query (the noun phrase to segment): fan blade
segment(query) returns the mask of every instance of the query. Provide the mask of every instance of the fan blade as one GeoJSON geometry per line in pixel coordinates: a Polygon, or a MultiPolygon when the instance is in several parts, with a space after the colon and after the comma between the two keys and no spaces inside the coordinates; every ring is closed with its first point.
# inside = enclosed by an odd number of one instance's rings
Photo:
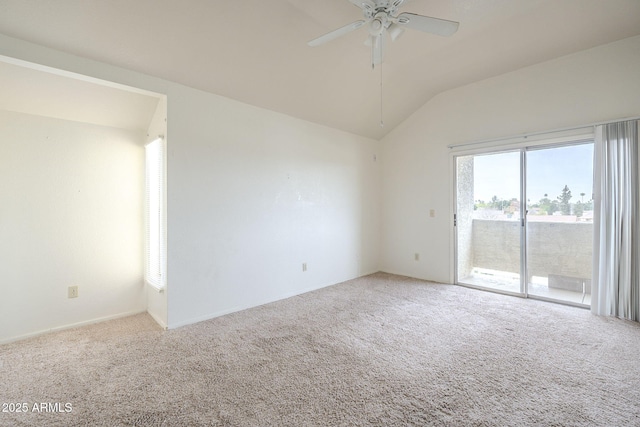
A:
{"type": "Polygon", "coordinates": [[[443,36],[449,36],[455,33],[459,26],[458,22],[451,21],[404,12],[397,16],[397,24],[399,24],[409,28],[425,32],[443,36]]]}
{"type": "Polygon", "coordinates": [[[307,44],[313,47],[318,46],[335,39],[339,37],[349,33],[363,26],[367,22],[363,20],[359,20],[333,31],[328,33],[308,42],[307,44]]]}
{"type": "Polygon", "coordinates": [[[374,2],[371,0],[349,0],[352,4],[364,10],[365,9],[375,10],[376,6],[374,2]]]}
{"type": "Polygon", "coordinates": [[[396,10],[401,7],[405,0],[392,0],[391,3],[389,7],[395,10],[396,10]]]}

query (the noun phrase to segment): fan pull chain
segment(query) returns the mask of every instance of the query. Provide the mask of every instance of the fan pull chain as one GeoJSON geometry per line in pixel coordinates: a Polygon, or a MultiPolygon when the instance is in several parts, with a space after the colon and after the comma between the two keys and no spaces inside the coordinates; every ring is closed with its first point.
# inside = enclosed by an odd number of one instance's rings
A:
{"type": "MultiPolygon", "coordinates": [[[[384,127],[383,114],[383,78],[382,61],[378,64],[380,71],[380,127],[382,128],[384,127]]],[[[376,44],[374,40],[372,40],[371,47],[371,59],[372,71],[375,71],[375,54],[376,44]]],[[[378,47],[380,50],[380,58],[382,58],[382,40],[379,40],[378,47]]]]}
{"type": "Polygon", "coordinates": [[[380,127],[382,128],[384,127],[383,114],[383,78],[382,67],[382,63],[379,64],[380,72],[380,127]]]}

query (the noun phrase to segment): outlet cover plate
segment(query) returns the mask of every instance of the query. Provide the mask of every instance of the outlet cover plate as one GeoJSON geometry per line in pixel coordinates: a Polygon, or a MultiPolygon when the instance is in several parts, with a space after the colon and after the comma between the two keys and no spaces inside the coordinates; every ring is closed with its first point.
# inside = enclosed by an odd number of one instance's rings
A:
{"type": "Polygon", "coordinates": [[[78,296],[78,286],[72,286],[68,287],[68,298],[77,298],[78,296]]]}

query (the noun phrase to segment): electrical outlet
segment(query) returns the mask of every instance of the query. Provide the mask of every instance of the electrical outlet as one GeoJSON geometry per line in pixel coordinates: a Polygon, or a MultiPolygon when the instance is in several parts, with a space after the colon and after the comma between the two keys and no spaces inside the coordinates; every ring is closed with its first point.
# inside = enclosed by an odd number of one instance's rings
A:
{"type": "Polygon", "coordinates": [[[302,271],[305,272],[307,271],[307,263],[302,263],[302,271]]]}
{"type": "Polygon", "coordinates": [[[78,296],[78,286],[72,286],[68,287],[68,298],[77,298],[78,296]]]}
{"type": "Polygon", "coordinates": [[[415,261],[419,261],[420,257],[420,254],[419,253],[415,253],[414,255],[414,259],[415,261]]]}
{"type": "Polygon", "coordinates": [[[429,214],[430,217],[433,218],[436,216],[435,209],[430,209],[429,214]]]}

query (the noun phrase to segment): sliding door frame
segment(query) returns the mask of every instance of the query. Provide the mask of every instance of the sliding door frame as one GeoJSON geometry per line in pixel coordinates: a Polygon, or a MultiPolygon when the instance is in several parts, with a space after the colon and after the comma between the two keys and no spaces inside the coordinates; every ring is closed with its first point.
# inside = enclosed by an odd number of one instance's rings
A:
{"type": "Polygon", "coordinates": [[[563,147],[595,142],[595,135],[594,128],[590,127],[560,132],[556,135],[548,134],[542,134],[528,141],[528,136],[515,137],[511,140],[502,140],[493,144],[489,142],[484,142],[473,147],[463,146],[458,149],[452,147],[450,154],[451,184],[452,231],[450,235],[452,252],[451,274],[452,282],[457,285],[503,294],[552,302],[584,308],[586,305],[530,294],[528,288],[527,239],[527,216],[528,210],[526,181],[527,173],[527,153],[530,151],[563,147]],[[458,177],[457,158],[465,156],[497,154],[518,151],[520,155],[520,275],[520,292],[514,292],[484,287],[470,284],[460,283],[458,275],[458,206],[457,199],[458,177]]]}
{"type": "MultiPolygon", "coordinates": [[[[542,144],[531,146],[524,148],[524,152],[528,153],[532,151],[544,150],[574,146],[584,144],[595,144],[595,134],[590,137],[582,137],[571,141],[559,142],[554,142],[547,144],[542,144]]],[[[526,296],[528,298],[549,302],[558,303],[565,305],[573,306],[581,308],[588,308],[587,304],[581,304],[566,300],[561,300],[540,295],[532,294],[528,293],[528,284],[526,284],[525,289],[527,289],[526,296]]],[[[528,254],[528,243],[525,239],[524,244],[524,248],[525,254],[528,254]]],[[[524,280],[528,280],[528,262],[525,271],[527,275],[524,280]]],[[[526,169],[524,172],[523,178],[526,185],[526,169]]],[[[525,217],[525,233],[528,226],[528,224],[525,217]]],[[[523,200],[525,204],[525,210],[527,207],[526,200],[523,200]]],[[[526,154],[525,156],[525,162],[526,160],[526,154]]]]}
{"type": "Polygon", "coordinates": [[[527,280],[528,282],[527,247],[527,205],[526,178],[527,174],[526,163],[526,156],[527,148],[520,148],[520,219],[519,217],[520,225],[520,294],[524,297],[529,298],[527,280]]]}
{"type": "Polygon", "coordinates": [[[526,297],[525,291],[526,287],[523,281],[526,265],[526,255],[523,250],[523,239],[526,237],[524,223],[524,210],[523,197],[525,193],[522,177],[525,160],[524,147],[507,147],[499,146],[494,148],[467,150],[460,152],[452,153],[452,168],[453,184],[452,188],[453,234],[452,232],[453,240],[452,244],[453,250],[452,266],[453,274],[453,278],[452,283],[471,288],[482,290],[488,290],[492,292],[513,296],[526,297]],[[519,171],[520,175],[519,196],[519,209],[520,251],[519,257],[520,261],[519,276],[520,274],[519,292],[485,287],[476,285],[459,282],[458,271],[458,208],[457,198],[458,178],[457,161],[458,157],[486,155],[506,153],[513,153],[517,152],[519,156],[519,171]]]}

